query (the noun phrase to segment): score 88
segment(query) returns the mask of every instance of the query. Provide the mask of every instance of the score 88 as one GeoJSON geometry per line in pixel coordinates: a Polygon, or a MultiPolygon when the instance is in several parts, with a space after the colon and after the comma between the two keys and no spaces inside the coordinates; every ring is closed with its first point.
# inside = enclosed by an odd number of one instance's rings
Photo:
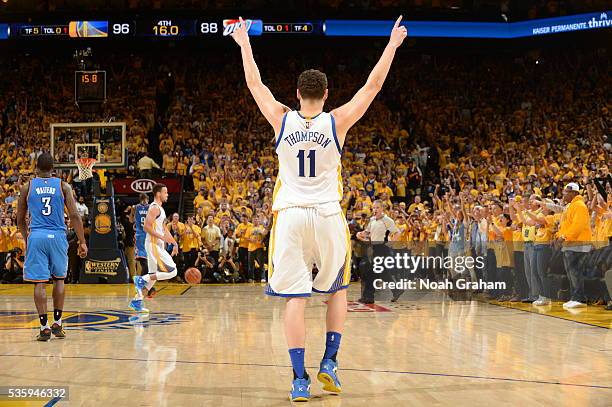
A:
{"type": "Polygon", "coordinates": [[[218,33],[218,23],[214,22],[205,22],[200,24],[200,33],[203,34],[214,34],[218,33]]]}

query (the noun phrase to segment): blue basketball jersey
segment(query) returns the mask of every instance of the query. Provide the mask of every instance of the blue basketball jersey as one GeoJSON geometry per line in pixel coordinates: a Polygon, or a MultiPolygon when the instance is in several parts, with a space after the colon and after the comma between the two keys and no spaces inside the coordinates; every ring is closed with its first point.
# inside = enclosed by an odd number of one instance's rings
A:
{"type": "Polygon", "coordinates": [[[146,233],[144,230],[144,225],[149,206],[149,204],[137,204],[135,208],[135,231],[136,235],[145,235],[146,233]]]}
{"type": "Polygon", "coordinates": [[[33,231],[39,230],[52,231],[66,231],[66,225],[64,219],[64,196],[61,187],[61,179],[53,177],[48,178],[35,178],[31,180],[29,189],[28,200],[28,209],[31,215],[30,230],[33,231]]]}

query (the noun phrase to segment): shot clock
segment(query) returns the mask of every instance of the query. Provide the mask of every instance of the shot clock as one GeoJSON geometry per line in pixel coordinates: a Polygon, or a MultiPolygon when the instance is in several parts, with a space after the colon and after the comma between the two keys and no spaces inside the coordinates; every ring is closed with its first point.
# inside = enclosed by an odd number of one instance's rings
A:
{"type": "Polygon", "coordinates": [[[77,104],[88,103],[103,103],[106,99],[106,71],[75,71],[75,100],[77,104]]]}

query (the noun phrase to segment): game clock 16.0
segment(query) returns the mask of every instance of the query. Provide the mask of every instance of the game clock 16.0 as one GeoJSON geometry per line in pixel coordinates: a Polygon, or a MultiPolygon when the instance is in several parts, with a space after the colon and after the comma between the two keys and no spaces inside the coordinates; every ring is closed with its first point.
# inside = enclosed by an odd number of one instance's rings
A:
{"type": "Polygon", "coordinates": [[[194,30],[195,20],[162,19],[157,19],[150,24],[149,27],[150,32],[147,34],[158,37],[175,37],[190,36],[194,34],[194,30]]]}
{"type": "Polygon", "coordinates": [[[157,25],[153,26],[153,31],[154,35],[159,36],[178,36],[180,32],[180,27],[177,25],[172,25],[171,22],[166,22],[166,24],[164,25],[157,25]]]}

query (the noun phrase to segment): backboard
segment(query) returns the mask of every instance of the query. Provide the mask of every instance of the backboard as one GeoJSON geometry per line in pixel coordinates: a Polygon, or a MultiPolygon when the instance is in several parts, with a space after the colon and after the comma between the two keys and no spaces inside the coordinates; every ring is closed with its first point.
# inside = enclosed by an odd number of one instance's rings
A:
{"type": "Polygon", "coordinates": [[[51,153],[54,158],[54,168],[76,168],[75,159],[88,157],[97,159],[96,168],[125,168],[127,164],[126,133],[126,124],[122,122],[99,122],[95,123],[57,123],[51,124],[51,153]]]}

